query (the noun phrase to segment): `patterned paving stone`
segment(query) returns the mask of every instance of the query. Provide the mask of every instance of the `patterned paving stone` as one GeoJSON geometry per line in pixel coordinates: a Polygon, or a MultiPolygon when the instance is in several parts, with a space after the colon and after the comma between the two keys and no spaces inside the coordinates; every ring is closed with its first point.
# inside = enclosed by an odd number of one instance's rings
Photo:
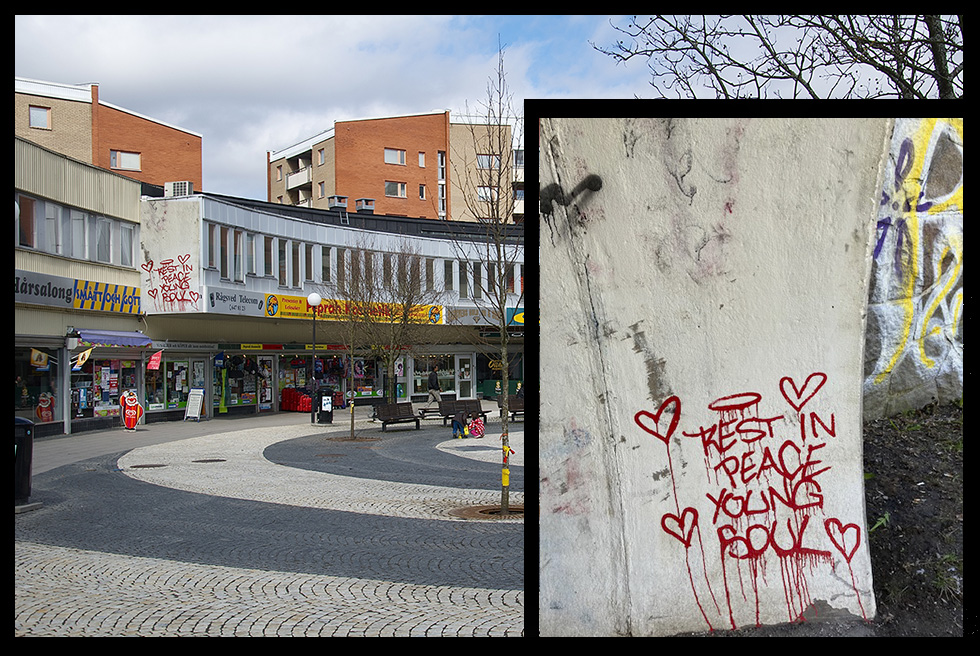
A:
{"type": "MultiPolygon", "coordinates": [[[[181,438],[57,466],[34,478],[32,500],[42,501],[41,509],[15,516],[15,636],[522,636],[524,631],[523,519],[463,520],[449,512],[452,507],[499,502],[500,442],[447,441],[442,430],[430,429],[360,441],[326,440],[323,432],[295,422],[275,429],[248,429],[190,436],[185,426],[181,438]]],[[[511,455],[511,504],[523,504],[522,434],[511,439],[518,453],[511,455]]]]}

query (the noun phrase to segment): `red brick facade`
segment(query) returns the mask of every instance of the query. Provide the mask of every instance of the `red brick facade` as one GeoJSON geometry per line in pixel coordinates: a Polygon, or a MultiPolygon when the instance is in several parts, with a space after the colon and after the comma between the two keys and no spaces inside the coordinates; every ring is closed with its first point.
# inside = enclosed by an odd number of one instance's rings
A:
{"type": "Polygon", "coordinates": [[[98,103],[98,87],[93,87],[92,147],[93,164],[137,180],[161,186],[166,182],[190,180],[195,191],[202,191],[202,140],[200,136],[125,112],[98,103]],[[140,154],[140,170],[127,170],[111,167],[111,151],[120,151],[140,154]]]}
{"type": "MultiPolygon", "coordinates": [[[[347,196],[351,207],[358,198],[375,198],[375,213],[430,218],[438,218],[439,152],[446,153],[445,183],[448,190],[450,174],[448,162],[449,140],[449,112],[436,114],[351,121],[339,121],[335,123],[335,188],[338,195],[347,196]],[[385,182],[405,183],[404,197],[389,196],[385,192],[385,182]],[[405,164],[392,164],[385,161],[385,148],[404,152],[405,164]],[[425,199],[420,199],[420,185],[424,186],[425,199]],[[420,153],[424,153],[424,167],[420,165],[420,153]]],[[[447,216],[450,211],[447,198],[447,216]]]]}

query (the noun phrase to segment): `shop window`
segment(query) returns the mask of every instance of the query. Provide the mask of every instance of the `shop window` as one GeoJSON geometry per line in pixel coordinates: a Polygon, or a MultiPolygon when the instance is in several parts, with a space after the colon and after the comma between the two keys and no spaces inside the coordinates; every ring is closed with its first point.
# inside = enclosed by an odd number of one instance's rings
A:
{"type": "Polygon", "coordinates": [[[85,362],[80,371],[73,371],[71,375],[72,418],[109,417],[120,417],[119,397],[123,391],[136,390],[136,377],[137,369],[135,360],[117,359],[97,359],[93,358],[85,362]]]}
{"type": "Polygon", "coordinates": [[[451,355],[430,355],[416,358],[412,394],[428,394],[428,374],[438,367],[437,375],[440,391],[455,390],[455,357],[451,355]]]}
{"type": "Polygon", "coordinates": [[[226,356],[225,367],[214,369],[214,392],[213,403],[219,412],[226,412],[228,407],[247,406],[257,405],[259,398],[259,382],[260,372],[258,363],[255,357],[248,355],[235,354],[226,356]]]}
{"type": "Polygon", "coordinates": [[[166,393],[166,405],[167,409],[186,408],[186,403],[190,388],[189,373],[189,364],[187,360],[166,362],[164,366],[165,378],[164,382],[166,393]]]}
{"type": "Polygon", "coordinates": [[[57,354],[57,350],[42,348],[15,348],[14,353],[15,395],[14,414],[37,423],[48,423],[62,420],[62,408],[58,385],[58,366],[55,361],[57,354]]]}
{"type": "Polygon", "coordinates": [[[166,386],[165,383],[165,372],[161,369],[152,370],[148,369],[145,375],[145,386],[146,392],[145,403],[147,410],[161,410],[166,408],[165,399],[166,386]]]}

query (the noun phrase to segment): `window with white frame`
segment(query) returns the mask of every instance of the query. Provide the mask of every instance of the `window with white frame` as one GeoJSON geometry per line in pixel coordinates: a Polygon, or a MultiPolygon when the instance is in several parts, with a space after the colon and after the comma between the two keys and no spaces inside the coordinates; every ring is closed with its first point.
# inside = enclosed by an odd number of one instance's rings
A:
{"type": "Polygon", "coordinates": [[[279,285],[285,287],[288,281],[287,274],[287,266],[286,259],[287,247],[285,239],[279,238],[278,241],[278,275],[279,285]]]}
{"type": "Polygon", "coordinates": [[[17,208],[18,210],[18,228],[19,238],[18,245],[31,248],[35,247],[35,227],[34,218],[35,202],[33,199],[23,196],[19,196],[17,208]]]}
{"type": "Polygon", "coordinates": [[[501,161],[500,155],[490,154],[477,154],[477,160],[478,168],[484,170],[494,169],[495,170],[499,170],[501,161]]]}
{"type": "Polygon", "coordinates": [[[326,283],[330,281],[330,254],[331,248],[327,246],[321,246],[321,268],[322,282],[326,283]]]}
{"type": "Polygon", "coordinates": [[[294,241],[292,244],[292,286],[296,288],[300,287],[300,244],[294,241]]]}
{"type": "Polygon", "coordinates": [[[384,160],[386,164],[406,165],[406,151],[394,149],[386,148],[384,150],[384,160]]]}
{"type": "Polygon", "coordinates": [[[114,169],[138,171],[141,170],[141,157],[140,153],[110,150],[110,168],[114,169]]]}
{"type": "Polygon", "coordinates": [[[484,186],[477,186],[477,196],[479,201],[486,202],[493,202],[497,200],[498,196],[498,190],[496,187],[484,186]]]}
{"type": "Polygon", "coordinates": [[[246,274],[256,274],[255,255],[255,235],[249,232],[246,237],[246,274]]]}
{"type": "Polygon", "coordinates": [[[390,197],[407,198],[407,185],[405,182],[389,181],[385,181],[385,195],[390,197]]]}
{"type": "Polygon", "coordinates": [[[71,232],[71,255],[73,258],[86,259],[87,255],[86,226],[86,217],[84,213],[78,210],[72,209],[70,214],[71,232]]]}
{"type": "Polygon", "coordinates": [[[264,236],[264,248],[263,252],[264,256],[264,263],[263,267],[264,275],[268,276],[272,276],[274,271],[273,267],[274,245],[274,238],[270,236],[264,236]]]}
{"type": "Polygon", "coordinates": [[[134,226],[121,223],[119,232],[120,238],[120,265],[128,267],[133,265],[134,226]]]}
{"type": "Polygon", "coordinates": [[[305,244],[305,264],[304,268],[305,272],[305,278],[308,282],[313,280],[313,254],[314,246],[311,244],[305,244]]]}
{"type": "Polygon", "coordinates": [[[207,223],[207,265],[210,269],[215,267],[217,243],[217,236],[218,226],[212,223],[207,223]]]}
{"type": "Polygon", "coordinates": [[[29,106],[29,127],[41,129],[51,129],[51,107],[33,106],[29,106]]]}
{"type": "Polygon", "coordinates": [[[425,168],[425,152],[420,151],[418,154],[419,158],[419,167],[421,168],[425,168]]]}
{"type": "Polygon", "coordinates": [[[458,288],[459,294],[459,298],[469,298],[468,285],[468,275],[469,263],[465,261],[459,261],[459,284],[458,288]]]}
{"type": "Polygon", "coordinates": [[[112,228],[112,223],[109,219],[102,217],[98,217],[96,221],[96,259],[101,262],[107,263],[111,263],[111,248],[112,242],[111,238],[112,228]]]}
{"type": "Polygon", "coordinates": [[[60,221],[61,207],[51,202],[45,202],[44,241],[43,246],[43,250],[49,253],[58,254],[62,253],[60,234],[60,221]]]}
{"type": "Polygon", "coordinates": [[[229,228],[222,226],[219,231],[220,236],[219,249],[219,257],[220,277],[224,279],[229,279],[230,258],[229,247],[229,228]]]}
{"type": "Polygon", "coordinates": [[[244,232],[240,230],[234,230],[234,280],[240,282],[244,281],[244,232]]]}
{"type": "Polygon", "coordinates": [[[323,165],[325,162],[325,150],[322,148],[318,150],[318,165],[323,165]]]}

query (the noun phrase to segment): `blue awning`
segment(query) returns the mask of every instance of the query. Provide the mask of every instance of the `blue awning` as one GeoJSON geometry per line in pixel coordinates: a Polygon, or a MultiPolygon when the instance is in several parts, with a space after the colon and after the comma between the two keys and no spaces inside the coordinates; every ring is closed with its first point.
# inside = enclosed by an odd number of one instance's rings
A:
{"type": "Polygon", "coordinates": [[[147,336],[139,332],[96,330],[79,329],[78,332],[81,337],[81,341],[94,346],[126,346],[131,347],[144,346],[148,346],[152,344],[152,340],[147,336]]]}

